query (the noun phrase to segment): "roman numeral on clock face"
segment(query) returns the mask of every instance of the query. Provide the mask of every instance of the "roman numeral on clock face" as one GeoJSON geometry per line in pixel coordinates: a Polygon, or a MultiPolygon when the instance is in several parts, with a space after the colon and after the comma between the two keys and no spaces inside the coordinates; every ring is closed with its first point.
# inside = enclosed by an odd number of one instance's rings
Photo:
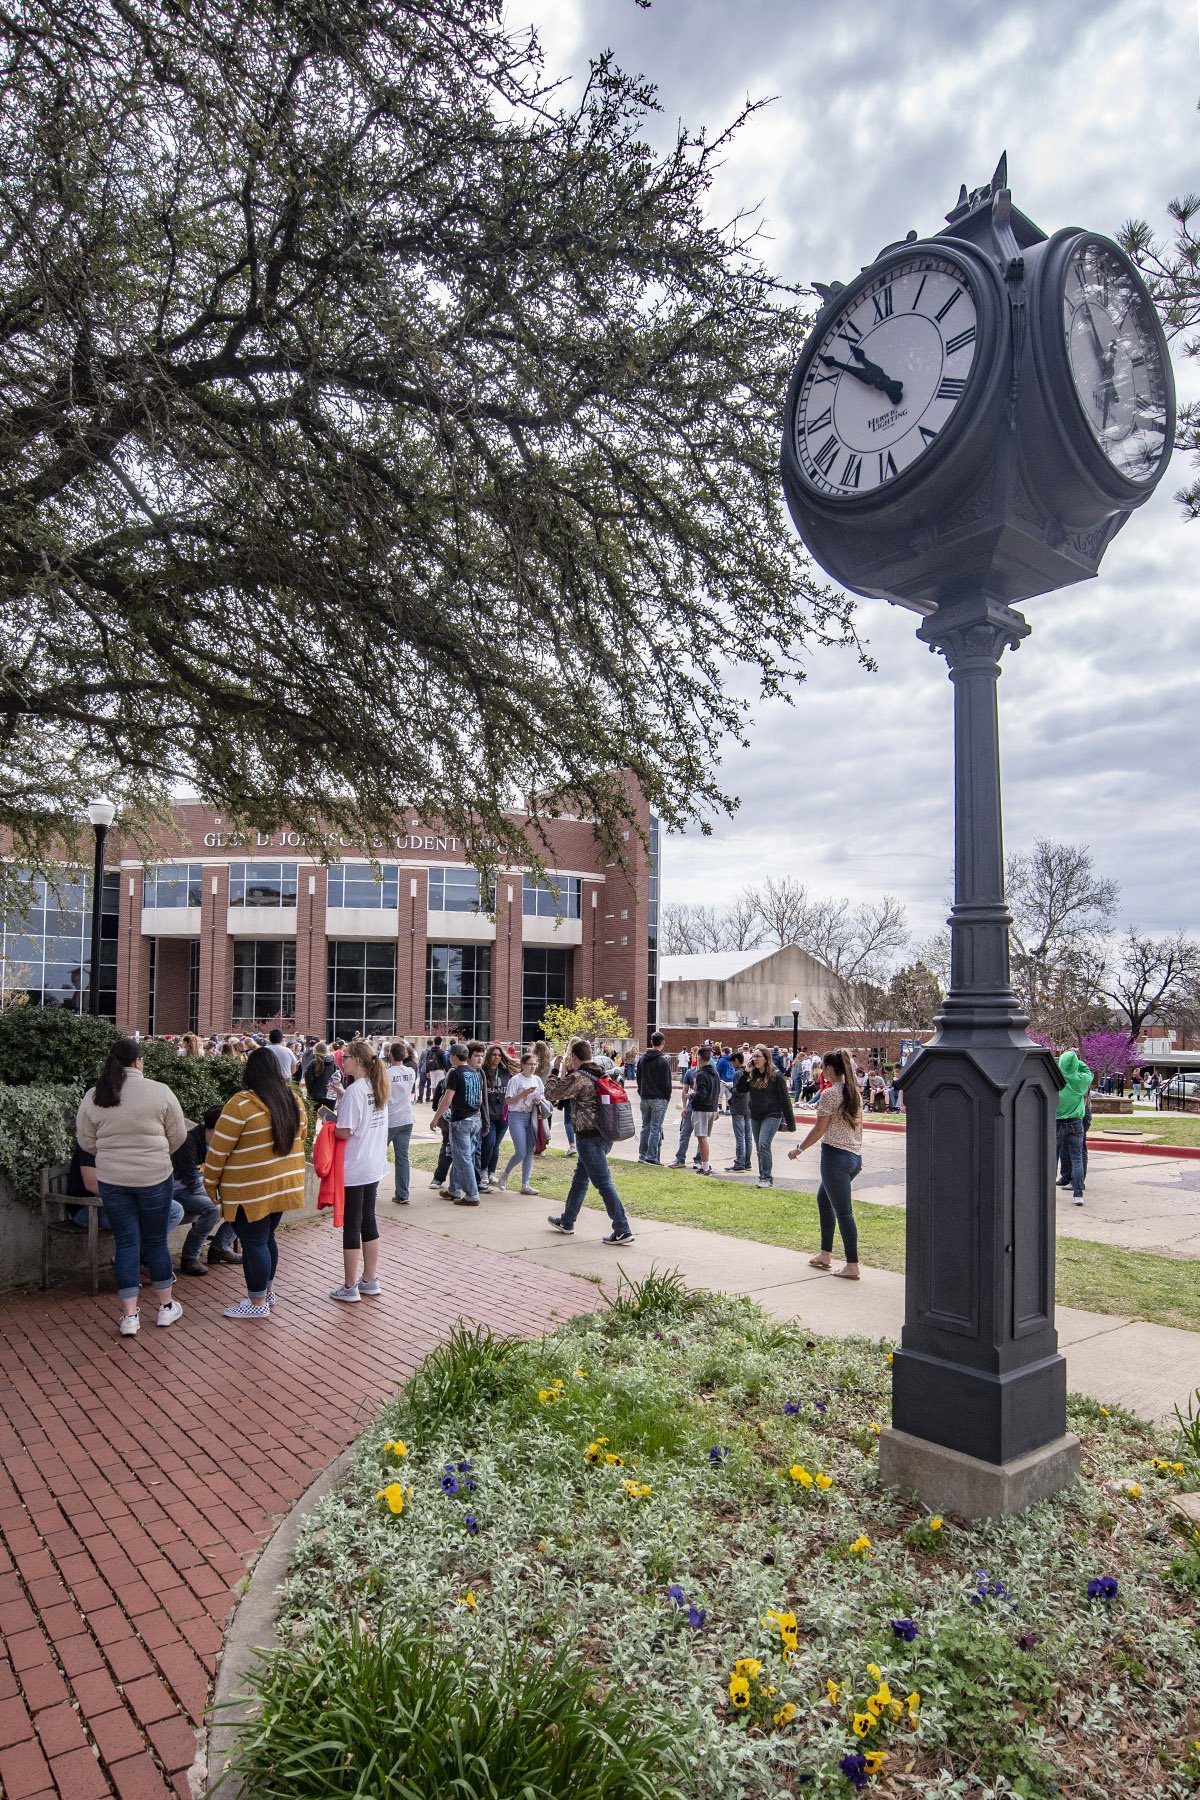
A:
{"type": "Polygon", "coordinates": [[[836,336],[844,341],[849,346],[861,340],[863,334],[851,319],[847,319],[838,330],[836,336]]]}
{"type": "Polygon", "coordinates": [[[965,379],[945,377],[941,380],[936,391],[937,398],[957,400],[965,391],[966,383],[965,379]]]}
{"type": "Polygon", "coordinates": [[[845,465],[839,478],[840,486],[859,488],[862,463],[862,457],[848,452],[845,465]]]}
{"type": "Polygon", "coordinates": [[[946,342],[945,348],[947,356],[951,356],[975,341],[976,333],[975,326],[973,325],[946,342]]]}
{"type": "Polygon", "coordinates": [[[936,312],[935,317],[939,324],[943,322],[960,297],[962,290],[956,288],[940,309],[936,312]]]}
{"type": "Polygon", "coordinates": [[[890,451],[886,452],[880,451],[878,455],[879,466],[878,479],[880,483],[897,475],[899,471],[896,463],[890,451]]]}
{"type": "Polygon", "coordinates": [[[827,476],[836,456],[839,445],[836,435],[831,433],[824,442],[814,456],[814,463],[819,470],[827,476]]]}
{"type": "Polygon", "coordinates": [[[805,427],[806,435],[832,426],[832,407],[827,407],[820,415],[807,421],[805,427]]]}
{"type": "Polygon", "coordinates": [[[879,294],[872,296],[875,317],[876,323],[892,316],[893,310],[893,291],[890,282],[879,294]]]}

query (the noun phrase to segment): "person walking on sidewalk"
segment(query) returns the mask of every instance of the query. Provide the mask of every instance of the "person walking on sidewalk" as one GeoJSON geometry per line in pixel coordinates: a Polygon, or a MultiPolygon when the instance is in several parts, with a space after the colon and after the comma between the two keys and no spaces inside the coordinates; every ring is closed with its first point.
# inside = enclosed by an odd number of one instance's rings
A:
{"type": "Polygon", "coordinates": [[[729,1098],[729,1112],[734,1138],[734,1163],[727,1166],[727,1172],[747,1172],[751,1165],[751,1150],[753,1138],[749,1096],[745,1088],[738,1088],[738,1078],[745,1068],[745,1058],[741,1049],[732,1053],[730,1060],[734,1072],[729,1098]]]}
{"type": "Polygon", "coordinates": [[[669,1059],[663,1051],[664,1034],[658,1030],[651,1034],[649,1047],[637,1061],[635,1072],[636,1088],[640,1098],[641,1128],[638,1156],[639,1162],[660,1164],[664,1120],[672,1089],[672,1074],[669,1059]]]}
{"type": "Polygon", "coordinates": [[[831,1269],[835,1224],[841,1233],[846,1265],[834,1273],[848,1280],[860,1280],[856,1221],[853,1214],[851,1186],[862,1166],[861,1152],[863,1107],[852,1060],[848,1051],[838,1049],[824,1055],[823,1063],[830,1080],[818,1100],[816,1121],[803,1141],[788,1153],[791,1160],[819,1141],[821,1145],[820,1180],[817,1197],[821,1232],[820,1254],[810,1259],[813,1268],[831,1269]]]}
{"type": "Polygon", "coordinates": [[[337,1105],[336,1136],[344,1142],[343,1284],[330,1292],[330,1300],[353,1304],[363,1297],[376,1298],[381,1292],[378,1270],[380,1248],[376,1209],[378,1183],[386,1173],[391,1085],[385,1065],[368,1042],[359,1038],[345,1048],[342,1067],[349,1083],[337,1105]]]}
{"type": "Polygon", "coordinates": [[[411,1046],[404,1040],[396,1039],[390,1045],[387,1071],[390,1088],[388,1107],[388,1142],[394,1157],[394,1199],[397,1204],[410,1205],[410,1167],[409,1148],[414,1124],[413,1097],[418,1078],[417,1067],[411,1046]]]}
{"type": "Polygon", "coordinates": [[[697,1172],[707,1177],[713,1174],[710,1157],[710,1138],[721,1097],[721,1080],[714,1063],[711,1046],[705,1044],[700,1047],[698,1064],[692,1096],[692,1126],[697,1138],[698,1148],[697,1172]]]}
{"type": "Polygon", "coordinates": [[[1058,1186],[1072,1186],[1074,1204],[1083,1206],[1086,1169],[1086,1139],[1085,1118],[1093,1073],[1074,1050],[1067,1050],[1059,1059],[1058,1065],[1065,1084],[1059,1094],[1056,1113],[1056,1131],[1059,1172],[1058,1186]]]}
{"type": "Polygon", "coordinates": [[[760,1044],[751,1051],[750,1066],[739,1075],[735,1090],[747,1094],[751,1124],[758,1164],[758,1188],[773,1187],[773,1140],[780,1127],[795,1131],[795,1120],[786,1078],[775,1066],[769,1048],[760,1044]]]}
{"type": "Polygon", "coordinates": [[[601,1240],[606,1244],[617,1246],[633,1243],[634,1237],[608,1165],[606,1141],[603,1133],[597,1084],[604,1072],[593,1060],[591,1042],[576,1038],[562,1060],[560,1073],[546,1081],[546,1098],[554,1105],[572,1105],[578,1158],[562,1214],[549,1216],[548,1224],[563,1235],[571,1236],[590,1183],[595,1185],[608,1213],[613,1230],[601,1240]]]}
{"type": "Polygon", "coordinates": [[[509,1175],[519,1162],[522,1168],[522,1195],[536,1195],[537,1191],[532,1185],[532,1169],[536,1146],[537,1104],[544,1092],[544,1082],[534,1071],[534,1057],[530,1050],[521,1055],[519,1071],[511,1076],[507,1084],[506,1101],[508,1112],[508,1127],[512,1136],[513,1152],[496,1184],[499,1191],[504,1193],[509,1175]]]}
{"type": "Polygon", "coordinates": [[[83,1151],[95,1157],[99,1193],[114,1235],[114,1263],[120,1308],[119,1335],[134,1336],[140,1329],[139,1303],[142,1260],[146,1262],[158,1302],[157,1325],[167,1327],[177,1321],[183,1310],[172,1294],[175,1276],[167,1237],[174,1182],[171,1156],[186,1141],[187,1125],[177,1098],[165,1084],[144,1077],[140,1046],[129,1038],[113,1043],[94,1087],[87,1089],[76,1116],[76,1141],[83,1151]]]}
{"type": "Polygon", "coordinates": [[[234,1223],[242,1249],[247,1296],[223,1314],[232,1319],[268,1319],[275,1298],[274,1281],[278,1263],[277,1226],[283,1212],[304,1208],[306,1115],[296,1092],[284,1076],[280,1062],[267,1047],[259,1047],[246,1058],[244,1085],[225,1105],[213,1131],[202,1168],[206,1193],[220,1208],[225,1219],[234,1223]]]}
{"type": "Polygon", "coordinates": [[[473,1040],[466,1044],[456,1043],[451,1050],[451,1066],[430,1124],[437,1128],[444,1113],[449,1113],[449,1135],[451,1151],[450,1191],[456,1205],[479,1205],[479,1191],[476,1173],[482,1136],[488,1125],[487,1098],[482,1068],[486,1047],[481,1041],[473,1040]]]}

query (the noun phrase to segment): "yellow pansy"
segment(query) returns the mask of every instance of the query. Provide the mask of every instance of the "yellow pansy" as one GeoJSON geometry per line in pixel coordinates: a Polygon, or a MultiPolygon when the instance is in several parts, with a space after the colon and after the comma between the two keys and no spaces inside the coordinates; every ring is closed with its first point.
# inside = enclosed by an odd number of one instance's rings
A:
{"type": "Polygon", "coordinates": [[[1181,1475],[1185,1472],[1185,1466],[1183,1462],[1176,1461],[1171,1464],[1171,1468],[1174,1473],[1181,1475]]]}
{"type": "Polygon", "coordinates": [[[886,1355],[886,1361],[890,1366],[893,1362],[893,1352],[887,1352],[886,1355]]]}
{"type": "Polygon", "coordinates": [[[943,1525],[943,1518],[940,1516],[934,1516],[929,1520],[928,1525],[929,1530],[934,1532],[942,1530],[943,1525]]]}
{"type": "Polygon", "coordinates": [[[855,1714],[852,1721],[852,1728],[857,1736],[864,1737],[875,1728],[876,1720],[869,1712],[855,1714]]]}
{"type": "Polygon", "coordinates": [[[880,1679],[877,1692],[874,1698],[883,1706],[889,1705],[892,1699],[891,1691],[887,1682],[880,1679]]]}
{"type": "Polygon", "coordinates": [[[855,1554],[871,1554],[871,1540],[865,1534],[861,1534],[849,1547],[850,1553],[855,1554]]]}
{"type": "Polygon", "coordinates": [[[873,1663],[866,1666],[866,1674],[873,1680],[877,1682],[881,1680],[882,1676],[882,1670],[878,1664],[873,1663]]]}
{"type": "Polygon", "coordinates": [[[466,1594],[456,1602],[456,1604],[470,1610],[477,1610],[477,1600],[472,1590],[468,1590],[466,1594]]]}
{"type": "Polygon", "coordinates": [[[756,1658],[743,1658],[736,1661],[734,1667],[734,1674],[739,1677],[750,1679],[758,1676],[762,1672],[763,1664],[756,1658]]]}
{"type": "Polygon", "coordinates": [[[540,1404],[547,1405],[557,1403],[559,1396],[558,1392],[554,1389],[547,1389],[543,1388],[538,1391],[538,1396],[540,1404]]]}
{"type": "Polygon", "coordinates": [[[406,1444],[402,1441],[387,1441],[384,1446],[385,1452],[391,1453],[400,1458],[406,1457],[408,1453],[406,1444]]]}
{"type": "Polygon", "coordinates": [[[383,1498],[392,1514],[398,1515],[403,1512],[406,1498],[412,1493],[412,1488],[403,1488],[399,1482],[393,1482],[377,1492],[377,1498],[383,1498]]]}
{"type": "Polygon", "coordinates": [[[797,1462],[790,1467],[789,1474],[792,1480],[804,1488],[810,1488],[813,1484],[813,1478],[809,1471],[797,1462]]]}
{"type": "Polygon", "coordinates": [[[795,1716],[796,1710],[794,1703],[786,1702],[774,1715],[774,1722],[777,1727],[783,1727],[789,1724],[795,1716]]]}
{"type": "Polygon", "coordinates": [[[877,1435],[881,1435],[881,1427],[877,1421],[872,1420],[870,1423],[870,1429],[877,1435]]]}
{"type": "Polygon", "coordinates": [[[903,1713],[903,1704],[898,1700],[893,1698],[890,1703],[888,1710],[893,1721],[899,1721],[903,1713]]]}
{"type": "Polygon", "coordinates": [[[750,1695],[749,1684],[746,1678],[735,1674],[730,1678],[728,1691],[731,1702],[736,1708],[746,1708],[749,1704],[750,1695]]]}
{"type": "Polygon", "coordinates": [[[869,1775],[877,1775],[881,1770],[883,1765],[888,1759],[888,1753],[882,1751],[864,1752],[864,1762],[865,1772],[869,1775]]]}
{"type": "Polygon", "coordinates": [[[605,1454],[604,1459],[607,1466],[624,1466],[624,1459],[620,1455],[610,1452],[605,1454]]]}
{"type": "Polygon", "coordinates": [[[839,1684],[831,1678],[826,1679],[826,1693],[829,1704],[836,1706],[840,1699],[842,1690],[839,1684]]]}
{"type": "Polygon", "coordinates": [[[579,1367],[574,1370],[574,1375],[578,1378],[584,1380],[588,1379],[588,1372],[579,1367]]]}
{"type": "Polygon", "coordinates": [[[905,1700],[905,1704],[908,1710],[910,1718],[915,1718],[921,1702],[921,1697],[919,1693],[915,1691],[906,1696],[905,1700]]]}
{"type": "Polygon", "coordinates": [[[640,1483],[632,1479],[626,1479],[622,1484],[622,1492],[627,1500],[635,1500],[649,1497],[652,1491],[650,1483],[640,1483]]]}
{"type": "Polygon", "coordinates": [[[829,1489],[832,1485],[832,1478],[827,1474],[823,1472],[818,1472],[815,1476],[815,1484],[820,1490],[825,1491],[829,1489]]]}
{"type": "Polygon", "coordinates": [[[883,1709],[881,1704],[876,1695],[872,1695],[867,1699],[866,1704],[867,1709],[873,1719],[878,1720],[883,1709]]]}
{"type": "Polygon", "coordinates": [[[1142,1491],[1139,1483],[1133,1482],[1126,1485],[1126,1493],[1131,1497],[1136,1498],[1140,1497],[1142,1491]]]}

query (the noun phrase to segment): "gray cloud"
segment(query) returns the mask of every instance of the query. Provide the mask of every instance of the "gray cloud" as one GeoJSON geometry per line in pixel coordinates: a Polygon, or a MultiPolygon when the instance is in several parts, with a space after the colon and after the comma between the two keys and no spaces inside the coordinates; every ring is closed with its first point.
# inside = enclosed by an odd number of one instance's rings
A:
{"type": "MultiPolygon", "coordinates": [[[[1169,0],[1063,0],[996,7],[988,0],[921,0],[847,8],[779,0],[660,0],[646,13],[627,0],[524,0],[509,16],[543,25],[553,65],[577,70],[604,46],[658,84],[664,112],[655,129],[724,125],[746,97],[779,96],[731,148],[712,198],[716,218],[761,202],[767,260],[787,279],[844,279],[912,225],[923,234],[938,228],[960,185],[983,183],[1006,148],[1015,202],[1048,231],[1070,222],[1113,233],[1131,215],[1166,226],[1165,201],[1197,185],[1195,17],[1169,0]]],[[[1033,636],[1006,663],[1000,691],[1007,844],[1016,849],[1040,834],[1090,844],[1099,867],[1122,882],[1122,916],[1155,930],[1200,926],[1196,851],[1200,622],[1195,596],[1200,531],[1177,518],[1169,473],[1159,492],[1114,541],[1097,580],[1027,605],[1033,636]]],[[[750,751],[708,746],[741,804],[734,818],[665,842],[665,897],[717,899],[770,874],[796,874],[818,892],[900,895],[920,936],[941,924],[952,856],[951,690],[943,664],[914,639],[915,616],[865,601],[858,617],[879,669],[871,675],[842,653],[815,653],[794,705],[754,703],[750,751]]],[[[1200,369],[1176,366],[1181,393],[1200,398],[1200,369]]]]}

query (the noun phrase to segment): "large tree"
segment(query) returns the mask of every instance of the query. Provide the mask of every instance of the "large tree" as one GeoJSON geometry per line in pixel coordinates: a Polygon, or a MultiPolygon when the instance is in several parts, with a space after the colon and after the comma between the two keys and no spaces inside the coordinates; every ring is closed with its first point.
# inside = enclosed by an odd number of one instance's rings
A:
{"type": "Polygon", "coordinates": [[[1097,872],[1089,846],[1065,844],[1039,837],[1030,850],[1010,857],[1006,871],[1006,890],[1012,917],[1012,981],[1034,1028],[1063,1043],[1077,1038],[1080,1032],[1094,1022],[1104,964],[1104,935],[1112,922],[1119,896],[1119,884],[1097,872]]]}
{"type": "Polygon", "coordinates": [[[1157,1022],[1169,1027],[1175,1023],[1190,1027],[1200,1013],[1200,943],[1180,932],[1159,939],[1139,932],[1131,924],[1104,970],[1102,990],[1128,1022],[1129,1033],[1136,1039],[1147,1024],[1157,1022]]]}
{"type": "Polygon", "coordinates": [[[847,600],[815,582],[779,499],[777,428],[804,316],[758,260],[752,221],[711,219],[708,192],[728,139],[682,130],[661,153],[649,147],[654,92],[601,57],[580,94],[547,88],[534,39],[505,35],[499,0],[196,0],[13,0],[0,17],[0,467],[1,825],[34,857],[105,773],[139,797],[185,782],[245,824],[374,833],[414,810],[457,831],[480,862],[525,852],[508,810],[584,812],[619,846],[631,770],[668,826],[727,804],[697,742],[745,727],[728,664],[750,665],[768,694],[790,689],[814,640],[854,641],[847,600]]]}

